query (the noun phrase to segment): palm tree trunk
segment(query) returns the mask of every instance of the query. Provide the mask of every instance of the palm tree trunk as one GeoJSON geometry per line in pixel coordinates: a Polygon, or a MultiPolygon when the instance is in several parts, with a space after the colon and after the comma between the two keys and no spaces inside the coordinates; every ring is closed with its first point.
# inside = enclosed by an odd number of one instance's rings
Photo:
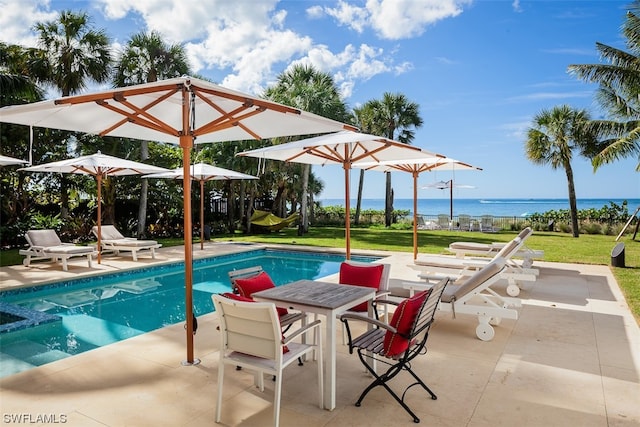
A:
{"type": "Polygon", "coordinates": [[[355,215],[354,221],[354,225],[359,225],[360,216],[361,210],[361,205],[363,189],[364,175],[364,169],[360,169],[360,175],[359,179],[357,199],[355,215]]]}
{"type": "MultiPolygon", "coordinates": [[[[147,213],[148,191],[148,179],[142,179],[141,188],[140,198],[139,202],[138,223],[138,227],[137,234],[139,238],[146,238],[146,219],[147,213]]],[[[143,162],[149,158],[148,141],[141,141],[141,159],[143,162]]]]}
{"type": "Polygon", "coordinates": [[[311,167],[312,166],[308,164],[304,164],[303,169],[302,193],[301,197],[300,206],[300,217],[298,229],[298,235],[302,235],[308,231],[308,188],[309,178],[311,167]]]}
{"type": "Polygon", "coordinates": [[[67,178],[63,174],[60,178],[60,190],[61,212],[61,217],[64,221],[69,218],[69,192],[68,187],[69,187],[67,178]]]}
{"type": "Polygon", "coordinates": [[[392,223],[393,203],[393,199],[391,181],[391,176],[390,172],[385,172],[386,176],[386,181],[385,204],[385,226],[390,227],[392,223]]]}
{"type": "Polygon", "coordinates": [[[571,165],[568,161],[565,165],[565,169],[567,178],[569,199],[570,209],[570,214],[572,226],[572,234],[575,238],[579,237],[579,228],[577,212],[577,205],[573,173],[571,165]]]}
{"type": "Polygon", "coordinates": [[[228,184],[227,209],[227,216],[228,228],[229,232],[233,233],[235,229],[235,194],[233,182],[229,180],[228,184]]]}

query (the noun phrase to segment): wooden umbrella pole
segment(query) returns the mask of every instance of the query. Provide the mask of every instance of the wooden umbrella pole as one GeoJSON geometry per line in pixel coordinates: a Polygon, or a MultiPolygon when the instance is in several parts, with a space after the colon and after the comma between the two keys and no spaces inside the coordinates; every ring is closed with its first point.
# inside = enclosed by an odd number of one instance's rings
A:
{"type": "Polygon", "coordinates": [[[204,238],[204,180],[200,178],[200,232],[200,236],[201,250],[205,249],[204,248],[203,246],[204,238]]]}
{"type": "Polygon", "coordinates": [[[414,171],[413,174],[413,210],[414,214],[413,229],[413,255],[415,261],[417,258],[418,244],[417,221],[417,181],[418,173],[414,171]]]}
{"type": "Polygon", "coordinates": [[[98,253],[97,258],[99,265],[101,262],[101,209],[102,199],[101,194],[102,180],[102,176],[99,172],[96,176],[97,186],[97,229],[98,233],[97,240],[97,249],[98,253]]]}
{"type": "Polygon", "coordinates": [[[183,152],[183,202],[184,224],[184,251],[185,273],[185,301],[186,325],[187,359],[183,364],[188,365],[194,365],[200,362],[194,358],[194,333],[193,310],[193,263],[191,201],[190,153],[193,146],[193,137],[190,130],[190,115],[188,93],[187,87],[182,87],[183,96],[182,113],[182,131],[180,135],[180,146],[183,152]]]}
{"type": "Polygon", "coordinates": [[[345,173],[345,227],[346,249],[346,259],[349,260],[351,256],[350,229],[350,191],[349,189],[350,185],[349,179],[350,165],[346,160],[343,164],[343,166],[345,173]]]}

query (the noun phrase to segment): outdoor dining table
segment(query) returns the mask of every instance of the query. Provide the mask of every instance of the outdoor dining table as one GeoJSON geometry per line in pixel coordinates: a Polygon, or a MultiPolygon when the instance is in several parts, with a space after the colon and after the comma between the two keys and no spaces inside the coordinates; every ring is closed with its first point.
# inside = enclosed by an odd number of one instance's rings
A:
{"type": "Polygon", "coordinates": [[[281,307],[325,316],[326,336],[326,344],[324,348],[325,373],[324,378],[324,404],[326,409],[334,410],[336,401],[336,338],[337,316],[352,307],[361,303],[373,300],[375,296],[375,288],[355,286],[310,280],[300,280],[272,288],[253,293],[252,298],[257,301],[272,302],[281,307]]]}

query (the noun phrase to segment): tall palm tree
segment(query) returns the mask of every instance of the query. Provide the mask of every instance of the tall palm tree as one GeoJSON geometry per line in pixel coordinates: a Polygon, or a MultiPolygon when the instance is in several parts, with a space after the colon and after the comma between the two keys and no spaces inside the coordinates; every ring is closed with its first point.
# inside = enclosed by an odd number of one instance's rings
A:
{"type": "Polygon", "coordinates": [[[29,51],[18,45],[8,45],[0,41],[0,107],[10,105],[28,102],[33,102],[42,99],[43,92],[38,86],[28,67],[29,59],[29,51]]]}
{"type": "MultiPolygon", "coordinates": [[[[371,103],[368,103],[359,108],[354,108],[353,113],[353,123],[364,133],[374,134],[375,132],[373,122],[373,112],[371,103]]],[[[354,219],[354,224],[358,226],[361,212],[362,197],[364,184],[364,179],[365,169],[361,168],[359,173],[358,192],[357,190],[356,209],[354,219]]]]}
{"type": "Polygon", "coordinates": [[[579,237],[579,230],[574,177],[571,163],[574,150],[586,157],[590,157],[590,150],[597,142],[595,135],[590,127],[590,116],[586,110],[576,110],[567,105],[561,105],[549,110],[543,110],[534,116],[531,127],[527,130],[527,137],[525,148],[527,158],[535,164],[544,165],[549,165],[554,169],[564,168],[567,180],[573,237],[579,237]]]}
{"type": "Polygon", "coordinates": [[[593,158],[592,162],[595,170],[604,163],[610,163],[622,158],[637,156],[639,160],[635,170],[640,172],[640,1],[636,0],[630,5],[622,30],[629,52],[596,42],[596,48],[601,56],[606,62],[595,64],[574,64],[567,67],[570,73],[586,81],[600,84],[596,95],[596,99],[602,107],[608,111],[612,120],[603,120],[593,121],[592,125],[601,137],[606,139],[601,142],[598,155],[593,158]]]}
{"type": "MultiPolygon", "coordinates": [[[[186,52],[183,46],[178,44],[170,45],[165,42],[160,33],[153,31],[151,32],[141,32],[133,35],[117,58],[113,80],[114,87],[119,87],[154,82],[164,79],[176,77],[189,73],[190,68],[188,62],[186,52]]],[[[146,223],[148,199],[148,180],[142,180],[139,204],[137,236],[144,237],[146,233],[146,223]]],[[[149,152],[148,141],[142,141],[140,157],[142,161],[149,159],[149,152]]]]}
{"type": "MultiPolygon", "coordinates": [[[[110,48],[111,40],[102,29],[96,30],[91,26],[89,17],[86,13],[64,10],[52,21],[36,23],[34,29],[38,36],[38,42],[39,48],[30,65],[35,75],[43,82],[60,90],[62,96],[67,96],[77,93],[86,87],[90,80],[100,83],[107,81],[112,60],[110,48]]],[[[64,175],[61,179],[61,217],[68,218],[68,181],[64,175]]]]}
{"type": "MultiPolygon", "coordinates": [[[[422,126],[423,121],[419,113],[419,105],[409,100],[404,94],[398,93],[394,94],[386,92],[381,100],[374,100],[366,102],[363,108],[370,108],[372,111],[371,121],[372,133],[407,144],[411,144],[415,136],[415,128],[422,126]]],[[[391,184],[391,176],[390,172],[386,172],[385,211],[385,224],[387,227],[391,226],[393,210],[393,192],[391,184]]]]}
{"type": "MultiPolygon", "coordinates": [[[[345,122],[349,120],[346,105],[331,75],[320,71],[311,66],[297,65],[278,76],[276,85],[267,89],[264,96],[271,100],[339,121],[345,122]]],[[[302,180],[302,189],[300,199],[301,207],[300,211],[302,219],[300,223],[299,233],[308,232],[308,187],[311,165],[303,165],[302,180]]]]}

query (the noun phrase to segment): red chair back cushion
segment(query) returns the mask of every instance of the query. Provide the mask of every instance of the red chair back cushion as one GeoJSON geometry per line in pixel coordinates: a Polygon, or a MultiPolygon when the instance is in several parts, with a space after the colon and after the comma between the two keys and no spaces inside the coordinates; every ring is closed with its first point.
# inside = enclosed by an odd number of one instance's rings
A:
{"type": "Polygon", "coordinates": [[[397,331],[397,334],[387,330],[385,335],[383,344],[384,354],[387,357],[395,357],[400,355],[408,349],[410,344],[408,337],[410,333],[416,317],[422,304],[431,292],[429,289],[416,294],[412,297],[404,300],[397,307],[390,323],[397,331]]]}
{"type": "MultiPolygon", "coordinates": [[[[235,281],[239,294],[245,297],[251,297],[252,293],[276,287],[269,275],[263,271],[257,275],[249,278],[237,279],[235,281]]],[[[277,307],[278,315],[281,316],[288,314],[288,309],[277,307]]]]}
{"type": "MultiPolygon", "coordinates": [[[[354,285],[373,288],[377,290],[379,289],[384,267],[383,265],[377,264],[379,265],[373,264],[369,266],[358,266],[344,262],[340,265],[339,280],[340,284],[354,285]]],[[[353,311],[364,312],[368,311],[368,303],[365,302],[349,309],[353,311]]]]}

